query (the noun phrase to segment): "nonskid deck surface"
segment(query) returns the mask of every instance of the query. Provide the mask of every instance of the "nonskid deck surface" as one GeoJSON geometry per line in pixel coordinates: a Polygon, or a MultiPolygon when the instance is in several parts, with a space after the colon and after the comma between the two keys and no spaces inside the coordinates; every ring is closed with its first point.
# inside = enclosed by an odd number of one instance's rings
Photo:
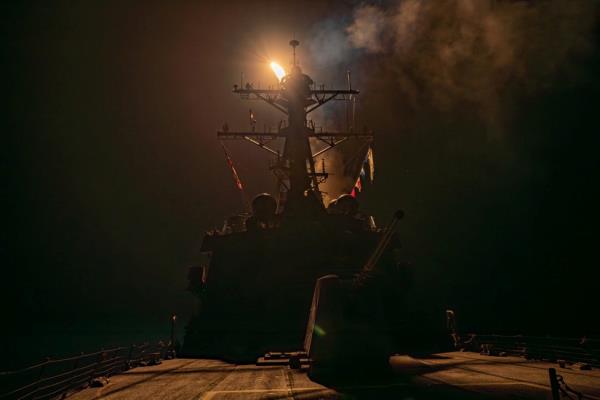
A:
{"type": "Polygon", "coordinates": [[[421,359],[417,360],[409,357],[397,357],[391,361],[398,366],[398,371],[402,371],[406,374],[411,373],[414,377],[412,381],[418,386],[442,387],[450,387],[478,395],[474,398],[488,398],[551,399],[548,369],[555,368],[569,387],[585,395],[585,398],[600,399],[600,370],[581,370],[575,366],[560,369],[557,364],[551,363],[527,360],[519,357],[500,357],[488,356],[467,352],[452,352],[439,354],[434,358],[421,359]]]}
{"type": "Polygon", "coordinates": [[[306,373],[291,370],[287,367],[273,366],[235,365],[216,360],[200,359],[176,359],[164,361],[156,366],[135,368],[123,374],[111,377],[108,384],[100,388],[89,388],[74,394],[68,398],[76,400],[93,399],[235,399],[243,398],[258,399],[292,398],[297,394],[315,394],[318,399],[335,394],[335,392],[309,380],[306,373]]]}
{"type": "MultiPolygon", "coordinates": [[[[368,382],[355,379],[329,388],[310,380],[305,371],[292,370],[285,366],[235,365],[216,360],[198,359],[180,359],[165,361],[159,366],[137,368],[111,378],[110,383],[100,388],[89,388],[73,394],[70,398],[74,400],[103,399],[255,399],[300,399],[385,398],[442,399],[453,398],[458,399],[485,398],[502,399],[506,398],[551,399],[548,369],[557,364],[529,361],[521,358],[484,356],[472,353],[451,352],[420,359],[403,356],[392,357],[395,377],[368,382]]],[[[569,386],[590,398],[600,399],[600,370],[584,371],[574,368],[569,369],[557,368],[558,372],[569,386]]]]}

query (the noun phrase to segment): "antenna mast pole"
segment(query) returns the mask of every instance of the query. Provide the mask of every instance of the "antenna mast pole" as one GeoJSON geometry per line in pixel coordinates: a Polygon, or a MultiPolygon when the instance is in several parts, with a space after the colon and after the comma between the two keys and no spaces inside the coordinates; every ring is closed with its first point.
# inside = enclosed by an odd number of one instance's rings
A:
{"type": "Polygon", "coordinates": [[[292,65],[294,66],[298,65],[296,63],[296,48],[300,43],[296,40],[294,39],[289,42],[290,45],[293,49],[293,61],[292,65]]]}
{"type": "Polygon", "coordinates": [[[318,132],[313,124],[307,124],[307,115],[331,100],[351,101],[360,92],[352,89],[348,81],[348,89],[313,89],[313,80],[302,72],[296,61],[296,48],[301,43],[293,38],[289,43],[293,50],[293,62],[292,71],[282,78],[278,89],[256,89],[248,82],[242,87],[234,86],[233,92],[240,95],[242,99],[260,99],[288,116],[288,125],[278,128],[274,134],[269,130],[263,133],[222,131],[217,133],[218,139],[244,139],[277,156],[277,161],[270,167],[278,178],[283,190],[280,200],[286,214],[303,215],[325,209],[318,185],[328,177],[327,171],[317,172],[315,168],[315,158],[343,142],[352,138],[372,141],[373,136],[370,131],[356,132],[352,129],[348,132],[327,132],[322,130],[318,132]],[[310,137],[326,143],[326,147],[312,154],[310,144],[310,137]],[[267,145],[277,139],[285,139],[283,155],[267,145]]]}

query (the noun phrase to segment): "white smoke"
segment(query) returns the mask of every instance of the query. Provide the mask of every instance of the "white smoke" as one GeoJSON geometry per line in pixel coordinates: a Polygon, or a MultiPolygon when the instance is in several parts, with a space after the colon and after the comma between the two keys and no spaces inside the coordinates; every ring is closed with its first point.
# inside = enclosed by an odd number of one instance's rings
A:
{"type": "Polygon", "coordinates": [[[386,8],[365,4],[355,10],[353,22],[346,29],[348,40],[356,49],[387,55],[388,69],[398,87],[417,104],[425,98],[441,109],[448,109],[457,101],[475,102],[483,105],[483,111],[492,112],[496,107],[496,99],[507,85],[517,83],[523,89],[531,91],[547,87],[560,71],[568,74],[574,64],[572,58],[583,55],[589,47],[599,3],[585,0],[516,1],[487,0],[440,0],[436,1],[402,0],[386,8]]]}
{"type": "Polygon", "coordinates": [[[516,1],[512,0],[400,0],[384,5],[363,4],[355,8],[350,19],[339,18],[330,19],[314,26],[309,47],[311,62],[316,63],[315,79],[342,82],[346,68],[359,68],[369,59],[369,67],[353,77],[367,92],[370,87],[393,87],[405,108],[433,107],[445,111],[451,111],[456,107],[471,107],[491,126],[499,127],[505,115],[501,102],[511,90],[527,93],[548,89],[558,79],[563,84],[579,78],[577,67],[579,58],[584,57],[590,47],[600,2],[585,0],[516,1]],[[335,76],[322,75],[331,70],[335,76]],[[370,71],[372,66],[377,66],[377,72],[370,71]]]}
{"type": "MultiPolygon", "coordinates": [[[[600,2],[585,0],[518,1],[514,0],[397,0],[385,4],[361,4],[345,19],[338,16],[315,25],[309,43],[310,59],[315,65],[314,78],[318,80],[344,84],[344,73],[347,68],[357,71],[353,75],[355,84],[369,100],[363,110],[380,119],[388,118],[408,124],[412,118],[429,114],[432,109],[451,117],[457,112],[468,113],[480,120],[487,139],[502,139],[507,133],[515,97],[543,93],[557,84],[564,86],[585,80],[585,74],[580,73],[579,66],[593,46],[594,29],[600,6],[600,2]]],[[[332,181],[328,188],[333,194],[347,190],[348,178],[338,182],[332,181]]],[[[322,116],[331,126],[339,116],[327,108],[322,116]]],[[[336,159],[326,165],[334,168],[336,159]]]]}
{"type": "Polygon", "coordinates": [[[382,36],[388,22],[384,11],[376,6],[367,5],[359,7],[355,10],[353,23],[347,27],[346,31],[348,35],[350,43],[357,48],[363,48],[370,52],[376,53],[384,50],[382,40],[382,36]]]}
{"type": "Polygon", "coordinates": [[[321,81],[330,77],[332,67],[338,66],[348,62],[352,51],[352,46],[343,28],[344,24],[343,20],[329,19],[321,22],[313,27],[311,31],[310,39],[307,43],[310,59],[311,68],[317,72],[319,76],[314,76],[321,81]],[[324,72],[327,76],[321,76],[324,72]]]}

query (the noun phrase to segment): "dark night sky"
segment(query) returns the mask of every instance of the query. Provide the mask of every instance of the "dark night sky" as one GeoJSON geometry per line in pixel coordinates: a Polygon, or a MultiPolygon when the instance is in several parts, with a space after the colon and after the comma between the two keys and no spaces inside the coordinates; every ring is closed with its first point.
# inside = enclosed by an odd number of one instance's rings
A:
{"type": "MultiPolygon", "coordinates": [[[[310,56],[311,45],[329,34],[348,35],[347,26],[358,26],[360,1],[306,2],[261,1],[252,4],[224,2],[212,6],[187,1],[174,5],[98,3],[2,5],[3,123],[2,167],[4,220],[1,239],[3,333],[14,343],[44,341],[35,354],[64,346],[68,335],[106,338],[123,333],[123,341],[166,334],[171,311],[189,317],[195,301],[185,290],[187,268],[204,232],[241,206],[214,132],[226,120],[230,126],[246,127],[248,106],[229,92],[243,70],[249,79],[273,79],[262,63],[267,53],[287,62],[287,42],[294,33],[302,43],[300,61],[315,80],[331,82],[349,66],[362,93],[361,120],[376,131],[377,183],[363,192],[361,202],[383,223],[397,207],[407,212],[401,231],[407,259],[415,265],[415,287],[410,294],[419,308],[456,307],[466,326],[475,330],[583,335],[600,334],[597,305],[598,150],[598,116],[600,88],[598,9],[591,0],[562,11],[557,5],[546,14],[536,9],[552,2],[499,2],[480,21],[500,21],[510,33],[511,58],[494,58],[501,45],[467,55],[451,41],[468,42],[468,29],[457,39],[442,30],[449,22],[427,9],[409,51],[383,31],[381,48],[362,48],[356,35],[346,61],[332,61],[328,71],[310,56]],[[441,54],[451,54],[452,68],[435,69],[441,54]],[[449,41],[448,52],[437,52],[436,44],[449,41]],[[576,21],[582,10],[589,18],[576,21]],[[568,22],[578,22],[576,34],[568,22]],[[554,30],[552,19],[563,21],[554,30]]],[[[250,145],[230,145],[238,168],[251,194],[274,189],[266,168],[268,158],[250,145]]],[[[386,20],[402,16],[395,1],[372,3],[386,20]]],[[[274,122],[275,114],[254,103],[259,118],[274,122]]],[[[463,13],[453,23],[471,26],[463,13]]]]}

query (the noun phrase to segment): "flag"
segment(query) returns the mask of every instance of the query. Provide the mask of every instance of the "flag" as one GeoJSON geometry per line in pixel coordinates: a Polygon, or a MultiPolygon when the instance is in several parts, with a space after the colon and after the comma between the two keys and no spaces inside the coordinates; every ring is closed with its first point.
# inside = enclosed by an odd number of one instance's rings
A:
{"type": "Polygon", "coordinates": [[[357,193],[362,191],[362,184],[360,174],[356,181],[350,194],[352,197],[356,198],[357,194],[357,193]]]}
{"type": "Polygon", "coordinates": [[[360,175],[355,183],[355,186],[354,186],[358,191],[359,192],[363,191],[362,190],[362,185],[361,178],[360,175]]]}
{"type": "Polygon", "coordinates": [[[237,187],[240,191],[243,191],[243,186],[241,181],[233,164],[233,162],[226,149],[223,143],[221,143],[226,159],[227,163],[231,169],[233,178],[235,183],[237,187]]]}
{"type": "Polygon", "coordinates": [[[369,147],[367,154],[367,160],[369,165],[370,179],[371,183],[373,183],[374,179],[375,168],[374,163],[374,158],[373,151],[371,147],[369,147]]]}

